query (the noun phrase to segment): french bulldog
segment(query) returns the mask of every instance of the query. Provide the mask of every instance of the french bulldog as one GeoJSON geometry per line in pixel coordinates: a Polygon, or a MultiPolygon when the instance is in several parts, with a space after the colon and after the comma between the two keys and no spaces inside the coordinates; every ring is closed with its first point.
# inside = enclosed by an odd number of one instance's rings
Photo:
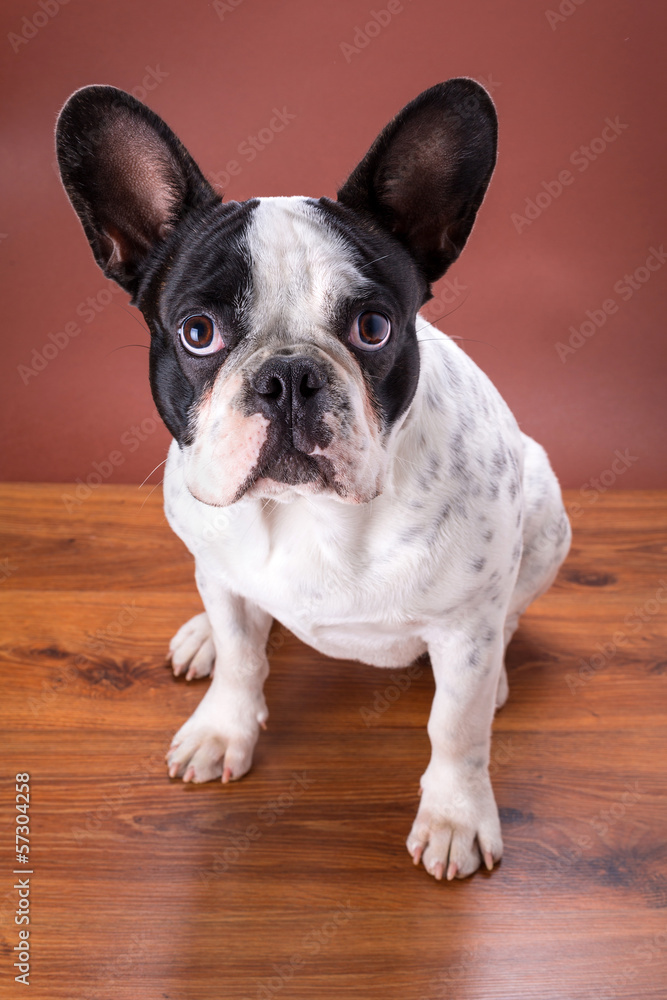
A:
{"type": "Polygon", "coordinates": [[[462,77],[431,87],[409,103],[381,132],[335,198],[275,197],[224,202],[177,138],[157,115],[127,93],[108,86],[88,86],[71,95],[57,121],[57,152],[62,180],[101,269],[131,295],[150,328],[150,383],[156,406],[172,436],[164,478],[165,516],[195,558],[196,580],[205,610],[178,630],[170,649],[174,673],[213,679],[199,707],[177,732],[167,756],[168,774],[187,782],[240,779],[250,769],[256,740],[269,715],[262,688],[270,670],[265,647],[274,618],[322,654],[390,668],[406,667],[427,651],[437,685],[428,724],[432,757],[421,779],[421,800],[406,848],[437,879],[465,878],[483,863],[490,871],[503,852],[501,829],[488,769],[493,715],[509,694],[503,655],[525,608],[551,585],[570,545],[570,529],[556,478],[543,448],[523,433],[497,390],[467,354],[417,312],[466,243],[496,162],[497,117],[489,94],[474,81],[462,77]]]}

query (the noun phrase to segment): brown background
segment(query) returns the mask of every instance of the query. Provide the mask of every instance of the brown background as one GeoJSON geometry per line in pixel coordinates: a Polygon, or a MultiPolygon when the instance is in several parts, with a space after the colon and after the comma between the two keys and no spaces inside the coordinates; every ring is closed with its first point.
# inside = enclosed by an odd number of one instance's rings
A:
{"type": "Polygon", "coordinates": [[[368,44],[356,32],[388,4],[343,0],[325,4],[244,0],[217,6],[199,0],[97,3],[72,0],[56,12],[57,0],[4,0],[2,16],[2,201],[0,215],[3,319],[2,476],[7,479],[70,481],[101,469],[106,481],[141,482],[164,457],[169,435],[155,420],[147,379],[147,350],[148,332],[122,292],[110,296],[54,170],[52,134],[57,111],[72,90],[89,83],[110,83],[134,92],[156,110],[182,138],[209,177],[222,174],[232,158],[243,168],[225,187],[229,198],[285,194],[332,195],[387,120],[422,89],[451,76],[469,75],[486,84],[497,104],[501,125],[499,166],[469,246],[439,288],[441,301],[428,313],[457,338],[502,390],[525,430],[545,444],[564,485],[579,488],[603,474],[596,488],[666,487],[664,386],[666,353],[662,306],[667,266],[656,271],[625,300],[615,284],[638,269],[667,236],[663,209],[665,167],[664,8],[656,3],[604,2],[557,3],[407,0],[368,44]],[[562,362],[555,347],[609,298],[619,307],[598,331],[562,362]],[[511,219],[567,168],[574,180],[520,233],[511,219]],[[276,106],[295,116],[251,162],[238,149],[248,136],[268,127],[276,106]],[[576,151],[601,135],[608,117],[627,126],[586,168],[576,151]],[[36,355],[71,323],[81,330],[75,338],[57,337],[64,346],[33,376],[36,355]],[[628,454],[627,468],[611,470],[616,449],[628,454]],[[111,477],[105,464],[114,450],[121,456],[111,477]],[[85,301],[91,296],[99,312],[92,314],[85,301]]]}

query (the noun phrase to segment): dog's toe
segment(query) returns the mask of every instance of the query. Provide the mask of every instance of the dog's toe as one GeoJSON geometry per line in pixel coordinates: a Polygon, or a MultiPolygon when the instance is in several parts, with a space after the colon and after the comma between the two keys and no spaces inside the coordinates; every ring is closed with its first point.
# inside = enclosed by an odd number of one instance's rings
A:
{"type": "Polygon", "coordinates": [[[483,864],[489,871],[501,857],[503,848],[498,815],[489,787],[488,794],[477,794],[471,789],[467,795],[460,793],[451,797],[452,801],[448,802],[430,790],[424,793],[418,813],[407,841],[407,847],[415,865],[422,862],[426,871],[438,880],[464,879],[474,872],[483,864]]]}
{"type": "Polygon", "coordinates": [[[215,652],[209,620],[205,612],[193,617],[181,627],[171,641],[169,649],[169,657],[175,677],[186,673],[186,680],[207,676],[212,673],[215,660],[215,652]]]}
{"type": "Polygon", "coordinates": [[[172,778],[180,777],[184,782],[201,783],[221,778],[224,783],[242,777],[251,767],[256,734],[239,735],[227,735],[214,725],[194,724],[189,719],[172,744],[167,756],[168,775],[172,778]]]}

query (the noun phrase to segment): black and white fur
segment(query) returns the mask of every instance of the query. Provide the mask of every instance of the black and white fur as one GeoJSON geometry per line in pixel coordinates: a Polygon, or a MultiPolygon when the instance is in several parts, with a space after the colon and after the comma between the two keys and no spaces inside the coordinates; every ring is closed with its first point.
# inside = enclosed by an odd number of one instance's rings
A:
{"type": "Polygon", "coordinates": [[[258,733],[269,717],[262,689],[269,670],[265,649],[273,618],[322,653],[386,667],[403,667],[428,650],[437,686],[428,728],[433,754],[423,777],[421,805],[407,843],[411,856],[437,878],[466,877],[484,861],[489,869],[502,854],[500,823],[488,773],[492,717],[508,694],[503,654],[524,609],[550,586],[569,548],[570,532],[559,487],[543,449],[523,433],[493,385],[461,349],[417,314],[435,281],[461,253],[495,165],[497,124],[494,107],[485,90],[471,80],[456,78],[422,93],[387,126],[338,193],[338,200],[284,197],[226,203],[213,191],[176,137],[155,114],[121,90],[96,86],[77,91],[67,102],[57,125],[57,147],[63,181],[102,269],[129,291],[151,330],[150,377],[155,402],[173,437],[165,473],[165,507],[169,523],[193,553],[204,611],[182,627],[170,645],[174,671],[190,678],[212,674],[212,683],[197,710],[176,735],[168,755],[169,775],[191,782],[238,779],[249,770],[258,733]],[[202,316],[216,350],[200,355],[182,338],[187,319],[202,316]],[[358,339],[359,324],[367,313],[390,325],[386,343],[358,339]]]}

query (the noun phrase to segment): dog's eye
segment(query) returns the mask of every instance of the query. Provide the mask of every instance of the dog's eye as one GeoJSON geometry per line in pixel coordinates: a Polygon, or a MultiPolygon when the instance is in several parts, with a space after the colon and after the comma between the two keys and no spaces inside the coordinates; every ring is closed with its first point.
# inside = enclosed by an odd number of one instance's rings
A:
{"type": "Polygon", "coordinates": [[[201,356],[214,353],[224,348],[224,341],[213,320],[205,315],[195,315],[187,318],[180,327],[179,333],[182,344],[190,353],[201,356]]]}
{"type": "Polygon", "coordinates": [[[389,338],[391,330],[390,320],[382,314],[373,312],[363,312],[354,320],[349,336],[350,342],[355,346],[367,351],[377,350],[385,345],[389,338]]]}

